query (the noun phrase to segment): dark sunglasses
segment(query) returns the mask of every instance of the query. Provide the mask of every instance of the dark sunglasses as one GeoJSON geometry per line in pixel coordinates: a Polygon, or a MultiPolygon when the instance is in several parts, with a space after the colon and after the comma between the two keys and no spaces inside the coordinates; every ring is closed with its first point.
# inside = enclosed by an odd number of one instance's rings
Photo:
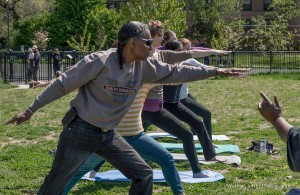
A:
{"type": "Polygon", "coordinates": [[[136,38],[145,42],[145,45],[149,47],[152,46],[153,39],[145,39],[138,37],[136,37],[136,38]]]}

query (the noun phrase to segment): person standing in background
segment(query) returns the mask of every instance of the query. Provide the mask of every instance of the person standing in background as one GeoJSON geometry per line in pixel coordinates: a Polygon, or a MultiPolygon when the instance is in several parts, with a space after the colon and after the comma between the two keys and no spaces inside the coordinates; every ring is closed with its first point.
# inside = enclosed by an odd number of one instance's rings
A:
{"type": "Polygon", "coordinates": [[[27,73],[29,84],[29,88],[31,88],[34,86],[30,83],[31,77],[30,79],[31,75],[30,77],[31,74],[32,76],[31,67],[33,67],[33,62],[34,54],[32,50],[32,48],[30,48],[28,49],[29,53],[27,61],[29,65],[29,67],[27,73]]]}
{"type": "MultiPolygon", "coordinates": [[[[39,68],[40,58],[40,51],[39,53],[38,48],[35,44],[32,48],[33,57],[32,59],[28,59],[29,61],[29,67],[27,75],[28,81],[34,80],[35,81],[39,80],[37,78],[37,73],[39,68]]],[[[34,85],[29,82],[29,88],[32,88],[33,86],[34,85]]],[[[29,57],[32,57],[31,53],[29,57]]]]}
{"type": "Polygon", "coordinates": [[[28,64],[33,64],[34,53],[33,52],[31,48],[28,49],[29,53],[28,58],[27,60],[28,64]]]}
{"type": "Polygon", "coordinates": [[[57,72],[61,72],[61,60],[58,48],[55,48],[53,51],[53,71],[55,76],[57,73],[57,72]]]}

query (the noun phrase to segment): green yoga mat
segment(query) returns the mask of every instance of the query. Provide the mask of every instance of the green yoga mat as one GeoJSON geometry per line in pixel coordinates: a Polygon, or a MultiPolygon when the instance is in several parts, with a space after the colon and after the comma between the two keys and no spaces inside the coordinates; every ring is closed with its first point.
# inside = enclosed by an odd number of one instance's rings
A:
{"type": "MultiPolygon", "coordinates": [[[[227,144],[229,145],[215,145],[219,148],[215,148],[216,153],[223,153],[227,152],[234,153],[239,153],[240,151],[239,147],[235,145],[227,144]]],[[[183,148],[183,144],[181,143],[161,143],[160,141],[160,144],[168,150],[182,150],[183,148]]],[[[203,153],[203,150],[201,145],[199,144],[195,144],[197,152],[199,153],[203,153]]]]}

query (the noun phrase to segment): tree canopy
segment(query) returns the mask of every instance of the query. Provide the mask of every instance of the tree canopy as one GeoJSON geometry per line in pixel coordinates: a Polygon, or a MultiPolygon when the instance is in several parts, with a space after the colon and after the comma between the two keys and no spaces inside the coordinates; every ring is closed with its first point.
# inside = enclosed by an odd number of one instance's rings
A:
{"type": "Polygon", "coordinates": [[[157,0],[127,0],[127,3],[122,5],[121,12],[122,16],[128,20],[138,20],[146,23],[150,20],[159,20],[163,23],[165,30],[172,30],[177,33],[177,37],[183,37],[187,29],[186,20],[185,1],[181,0],[173,1],[175,0],[163,0],[165,1],[157,0]]]}
{"type": "Polygon", "coordinates": [[[2,22],[0,28],[0,45],[6,44],[8,31],[7,12],[9,10],[10,18],[10,43],[17,48],[21,45],[30,46],[39,39],[41,45],[45,48],[57,47],[81,50],[96,50],[110,47],[116,38],[117,31],[122,24],[130,20],[136,20],[147,23],[150,20],[159,20],[164,24],[165,30],[171,30],[175,31],[178,37],[186,37],[192,40],[196,44],[202,44],[218,49],[237,49],[245,47],[249,48],[262,50],[267,49],[277,50],[300,49],[295,43],[295,37],[299,36],[299,32],[294,30],[289,29],[289,21],[293,18],[300,15],[300,9],[295,0],[273,0],[268,12],[265,16],[256,17],[252,19],[255,27],[249,31],[245,31],[244,26],[244,22],[241,18],[242,1],[236,0],[225,0],[221,1],[213,0],[128,0],[121,4],[121,10],[108,9],[107,0],[8,0],[0,0],[0,19],[2,22]],[[273,20],[267,21],[267,17],[273,20]]]}

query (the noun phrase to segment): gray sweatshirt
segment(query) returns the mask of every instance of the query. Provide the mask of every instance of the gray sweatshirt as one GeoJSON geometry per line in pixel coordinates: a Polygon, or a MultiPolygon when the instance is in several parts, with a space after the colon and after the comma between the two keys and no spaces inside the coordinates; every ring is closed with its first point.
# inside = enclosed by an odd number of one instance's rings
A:
{"type": "Polygon", "coordinates": [[[216,70],[208,70],[204,68],[185,66],[175,66],[163,63],[151,57],[146,61],[137,61],[127,64],[123,64],[123,70],[119,68],[117,53],[115,49],[108,49],[110,50],[93,53],[87,56],[76,64],[72,69],[68,70],[41,92],[30,107],[34,113],[40,108],[53,101],[79,88],[77,96],[71,100],[70,105],[75,107],[80,117],[91,124],[97,127],[111,129],[115,127],[121,120],[128,110],[137,93],[144,83],[180,83],[198,80],[207,78],[216,74],[216,70]]]}
{"type": "MultiPolygon", "coordinates": [[[[190,52],[188,51],[184,51],[178,52],[167,50],[162,50],[156,53],[158,54],[155,56],[154,57],[159,60],[166,63],[171,64],[175,64],[186,60],[192,58],[192,56],[190,52]]],[[[148,94],[146,99],[156,100],[159,99],[163,100],[163,86],[161,85],[155,86],[157,87],[152,88],[148,94]]]]}

